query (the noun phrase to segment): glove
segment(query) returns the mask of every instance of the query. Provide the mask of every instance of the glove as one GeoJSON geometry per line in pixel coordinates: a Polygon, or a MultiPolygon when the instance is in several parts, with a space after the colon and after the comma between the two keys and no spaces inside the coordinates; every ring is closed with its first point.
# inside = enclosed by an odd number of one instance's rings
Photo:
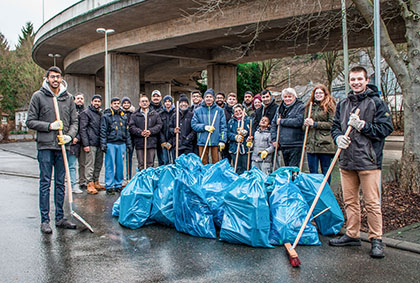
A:
{"type": "Polygon", "coordinates": [[[219,146],[219,150],[222,151],[225,149],[225,143],[221,142],[217,145],[219,146]]]}
{"type": "Polygon", "coordinates": [[[67,135],[59,135],[57,136],[58,140],[58,145],[64,145],[72,141],[72,140],[71,136],[67,135]]]}
{"type": "Polygon", "coordinates": [[[165,142],[161,144],[162,149],[163,148],[166,148],[166,142],[165,142]]]}
{"type": "Polygon", "coordinates": [[[248,131],[242,128],[241,129],[239,133],[240,135],[245,136],[248,134],[248,131]]]}
{"type": "Polygon", "coordinates": [[[244,139],[245,138],[241,135],[239,134],[235,136],[235,141],[238,143],[242,143],[244,139]]]}
{"type": "Polygon", "coordinates": [[[61,120],[57,120],[51,123],[50,124],[49,128],[52,130],[62,130],[63,128],[63,122],[61,120]]]}
{"type": "Polygon", "coordinates": [[[337,144],[338,147],[342,149],[347,149],[349,146],[351,142],[350,138],[343,135],[339,135],[341,136],[338,136],[336,140],[337,144]]]}
{"type": "Polygon", "coordinates": [[[268,153],[269,152],[265,150],[260,152],[259,152],[262,159],[265,159],[267,157],[268,153]]]}
{"type": "Polygon", "coordinates": [[[173,147],[172,146],[170,143],[166,143],[165,149],[166,148],[168,150],[169,150],[173,147]]]}
{"type": "Polygon", "coordinates": [[[364,127],[365,126],[365,122],[364,120],[360,120],[359,116],[353,113],[353,114],[350,115],[350,118],[348,122],[348,125],[353,127],[354,128],[358,131],[360,132],[364,127]]]}
{"type": "Polygon", "coordinates": [[[108,146],[105,145],[101,146],[101,149],[103,153],[106,153],[107,151],[107,147],[108,146]]]}
{"type": "Polygon", "coordinates": [[[215,129],[213,126],[207,125],[205,126],[205,130],[209,132],[209,133],[213,133],[213,132],[215,129]]]}
{"type": "Polygon", "coordinates": [[[251,146],[252,148],[252,141],[248,141],[246,144],[246,146],[250,148],[251,146]]]}

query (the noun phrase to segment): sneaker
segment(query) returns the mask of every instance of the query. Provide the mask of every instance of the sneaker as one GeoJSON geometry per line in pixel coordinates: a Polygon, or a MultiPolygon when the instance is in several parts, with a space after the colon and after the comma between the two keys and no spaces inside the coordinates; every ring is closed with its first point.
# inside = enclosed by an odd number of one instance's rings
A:
{"type": "Polygon", "coordinates": [[[372,240],[371,238],[371,245],[370,256],[373,258],[382,258],[385,256],[384,253],[384,245],[381,239],[377,239],[373,238],[372,240]]]}
{"type": "Polygon", "coordinates": [[[115,193],[115,189],[113,188],[108,188],[110,189],[106,189],[106,195],[114,195],[115,193]]]}
{"type": "Polygon", "coordinates": [[[73,188],[72,191],[72,193],[77,194],[81,194],[84,192],[78,188],[73,188]]]}
{"type": "Polygon", "coordinates": [[[361,242],[360,238],[351,238],[345,234],[339,238],[332,239],[329,241],[329,245],[334,246],[361,246],[361,242]]]}
{"type": "Polygon", "coordinates": [[[46,222],[42,222],[41,225],[41,232],[45,234],[50,234],[52,233],[52,229],[51,228],[48,221],[44,221],[46,222]]]}
{"type": "Polygon", "coordinates": [[[71,222],[64,218],[60,219],[60,220],[56,222],[56,227],[60,228],[69,229],[76,229],[76,224],[71,223],[71,222]]]}
{"type": "Polygon", "coordinates": [[[123,187],[119,187],[115,188],[115,190],[116,193],[121,193],[121,192],[123,189],[123,187]]]}
{"type": "Polygon", "coordinates": [[[87,189],[87,185],[79,185],[79,189],[81,190],[85,190],[86,192],[87,189]]]}

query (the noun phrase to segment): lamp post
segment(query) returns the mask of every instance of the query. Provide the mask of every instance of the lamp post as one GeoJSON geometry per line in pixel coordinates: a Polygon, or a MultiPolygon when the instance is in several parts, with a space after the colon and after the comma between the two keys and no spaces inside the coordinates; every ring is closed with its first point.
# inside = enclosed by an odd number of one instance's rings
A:
{"type": "Polygon", "coordinates": [[[104,77],[105,93],[105,103],[106,107],[110,104],[110,100],[109,87],[109,76],[108,57],[108,50],[107,35],[112,33],[115,31],[112,29],[98,28],[97,27],[96,32],[101,33],[103,33],[105,37],[105,64],[104,68],[105,70],[104,74],[105,78],[104,77]]]}
{"type": "Polygon", "coordinates": [[[59,54],[55,54],[49,53],[48,56],[53,58],[54,67],[55,65],[56,67],[56,58],[60,58],[62,56],[59,54]]]}

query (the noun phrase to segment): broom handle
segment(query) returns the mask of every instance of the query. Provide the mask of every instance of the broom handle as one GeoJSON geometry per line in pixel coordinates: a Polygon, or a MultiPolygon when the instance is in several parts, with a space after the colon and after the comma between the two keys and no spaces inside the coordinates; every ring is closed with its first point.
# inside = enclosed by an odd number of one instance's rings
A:
{"type": "MultiPolygon", "coordinates": [[[[273,168],[272,172],[273,171],[274,173],[275,169],[277,157],[278,147],[279,138],[280,130],[280,125],[277,125],[278,129],[277,130],[276,142],[275,149],[274,159],[273,168]]],[[[277,124],[277,121],[276,122],[277,124]]]]}
{"type": "MultiPolygon", "coordinates": [[[[206,150],[210,139],[212,133],[209,132],[205,145],[205,146],[202,153],[201,157],[201,161],[202,161],[206,150]]],[[[218,113],[216,110],[211,126],[214,127],[214,124],[218,113]]]]}
{"type": "MultiPolygon", "coordinates": [[[[73,212],[73,201],[72,190],[70,174],[65,145],[61,145],[61,149],[65,168],[67,186],[68,188],[68,195],[70,211],[73,212]]],[[[60,120],[60,116],[58,104],[56,96],[54,94],[53,99],[54,108],[55,112],[57,121],[58,120],[60,120]]],[[[61,129],[58,130],[59,135],[63,135],[63,133],[61,129]]]]}
{"type": "MultiPolygon", "coordinates": [[[[238,143],[237,148],[236,156],[235,160],[235,164],[234,171],[236,174],[238,161],[239,156],[239,152],[241,143],[238,143]]],[[[239,127],[244,127],[244,118],[245,114],[244,112],[241,120],[239,124],[239,127]]]]}
{"type": "MultiPolygon", "coordinates": [[[[306,145],[307,139],[309,128],[308,124],[305,129],[305,134],[304,138],[302,151],[301,156],[301,158],[299,168],[299,172],[301,172],[303,167],[304,158],[306,145]]],[[[313,106],[312,102],[310,102],[308,114],[308,118],[311,118],[312,104],[313,106]]]]}
{"type": "MultiPolygon", "coordinates": [[[[147,167],[147,137],[145,137],[144,144],[144,169],[148,168],[147,167]]],[[[149,110],[147,109],[145,113],[145,129],[144,129],[146,132],[147,128],[148,112],[149,110]]]]}
{"type": "MultiPolygon", "coordinates": [[[[248,172],[250,170],[251,154],[251,147],[248,148],[248,153],[247,168],[248,172]]],[[[251,123],[253,123],[253,119],[251,119],[250,122],[249,136],[251,137],[252,135],[252,128],[253,124],[251,123]]]]}
{"type": "MultiPolygon", "coordinates": [[[[294,249],[297,245],[309,220],[324,188],[333,169],[337,160],[338,160],[340,154],[342,150],[341,148],[338,148],[333,159],[327,172],[320,186],[317,194],[313,202],[302,226],[301,227],[292,247],[294,249]]],[[[348,126],[344,136],[348,137],[352,129],[352,126],[348,126]]],[[[355,114],[359,116],[360,110],[360,109],[356,109],[355,114]]]]}
{"type": "MultiPolygon", "coordinates": [[[[177,160],[179,153],[179,133],[176,133],[176,148],[175,157],[177,160]]],[[[179,101],[177,101],[176,108],[176,128],[179,128],[179,101]]]]}

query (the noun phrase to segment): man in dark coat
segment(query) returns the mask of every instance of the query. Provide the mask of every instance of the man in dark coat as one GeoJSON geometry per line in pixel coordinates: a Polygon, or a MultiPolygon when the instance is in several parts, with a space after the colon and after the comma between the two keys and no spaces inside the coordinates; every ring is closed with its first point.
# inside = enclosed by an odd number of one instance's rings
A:
{"type": "Polygon", "coordinates": [[[163,164],[161,165],[166,165],[171,163],[172,156],[170,156],[172,152],[173,144],[171,140],[170,125],[171,117],[175,112],[175,108],[173,102],[173,98],[169,95],[164,97],[163,102],[163,106],[159,114],[162,122],[162,128],[160,132],[160,145],[162,152],[162,156],[161,156],[163,164]]]}
{"type": "Polygon", "coordinates": [[[158,113],[154,110],[149,107],[150,105],[148,97],[144,95],[140,99],[139,104],[140,108],[131,115],[130,122],[130,132],[134,139],[133,143],[135,147],[137,155],[138,165],[138,169],[140,170],[144,169],[144,163],[146,163],[146,167],[153,167],[154,161],[154,157],[156,149],[158,145],[158,136],[160,135],[160,131],[162,127],[162,122],[160,117],[158,113]],[[144,144],[146,139],[147,141],[147,147],[146,160],[144,160],[144,144]],[[147,129],[145,129],[145,118],[147,114],[147,129]]]}
{"type": "MultiPolygon", "coordinates": [[[[131,116],[134,111],[135,111],[135,107],[133,106],[131,101],[129,97],[123,97],[121,101],[122,109],[126,116],[127,116],[127,120],[130,121],[131,116]]],[[[126,173],[126,179],[127,181],[124,186],[127,184],[128,180],[130,180],[132,176],[132,164],[133,150],[128,150],[127,148],[126,173]]],[[[131,139],[133,142],[133,138],[131,135],[131,139]]]]}
{"type": "Polygon", "coordinates": [[[65,219],[63,207],[65,194],[65,169],[63,155],[61,149],[61,145],[65,144],[68,150],[69,144],[76,135],[78,128],[78,120],[76,108],[72,98],[67,91],[67,84],[63,80],[61,70],[57,67],[50,67],[47,72],[46,77],[40,90],[35,92],[31,99],[28,112],[28,117],[26,123],[29,128],[37,131],[37,148],[38,152],[37,156],[39,164],[40,175],[39,198],[39,204],[41,215],[41,232],[47,234],[51,234],[52,230],[49,224],[50,220],[49,214],[50,202],[50,189],[52,173],[54,168],[55,196],[55,214],[56,228],[76,229],[76,225],[65,219]],[[57,120],[53,101],[56,96],[61,120],[57,120]],[[58,135],[59,128],[63,131],[63,136],[58,135]]]}
{"type": "Polygon", "coordinates": [[[333,246],[360,246],[361,213],[360,208],[360,186],[362,189],[364,202],[366,207],[369,230],[368,236],[371,242],[370,256],[376,258],[384,258],[384,246],[382,242],[382,217],[380,199],[380,185],[383,151],[385,139],[394,130],[389,110],[385,102],[380,99],[376,86],[370,85],[366,69],[357,65],[351,69],[349,75],[349,82],[352,89],[347,98],[339,102],[337,106],[332,128],[332,136],[339,148],[343,149],[339,163],[344,202],[347,216],[346,225],[346,234],[339,238],[330,240],[329,244],[333,246]],[[343,136],[349,124],[353,129],[348,137],[343,136]],[[356,109],[360,109],[359,116],[354,113],[356,109]]]}
{"type": "Polygon", "coordinates": [[[179,156],[183,154],[188,154],[193,152],[193,143],[195,139],[195,133],[191,126],[191,121],[193,116],[193,112],[189,108],[189,103],[188,99],[185,95],[181,95],[179,102],[179,127],[177,127],[176,122],[176,112],[172,115],[170,123],[170,128],[169,130],[171,134],[171,139],[172,141],[171,143],[175,148],[176,144],[176,135],[178,132],[179,140],[179,151],[178,149],[179,156]]]}
{"type": "Polygon", "coordinates": [[[97,194],[99,190],[105,190],[105,187],[99,183],[99,178],[103,163],[103,153],[100,147],[100,132],[102,112],[101,109],[102,97],[97,94],[92,97],[91,104],[87,109],[80,114],[80,134],[84,153],[85,151],[86,157],[85,176],[88,182],[87,191],[90,194],[97,194]]]}
{"type": "Polygon", "coordinates": [[[255,121],[253,121],[253,131],[251,132],[255,132],[263,116],[264,117],[265,116],[269,118],[271,123],[277,111],[278,107],[278,106],[275,102],[275,100],[269,90],[264,90],[261,92],[262,106],[258,109],[256,110],[255,115],[255,121]]]}

